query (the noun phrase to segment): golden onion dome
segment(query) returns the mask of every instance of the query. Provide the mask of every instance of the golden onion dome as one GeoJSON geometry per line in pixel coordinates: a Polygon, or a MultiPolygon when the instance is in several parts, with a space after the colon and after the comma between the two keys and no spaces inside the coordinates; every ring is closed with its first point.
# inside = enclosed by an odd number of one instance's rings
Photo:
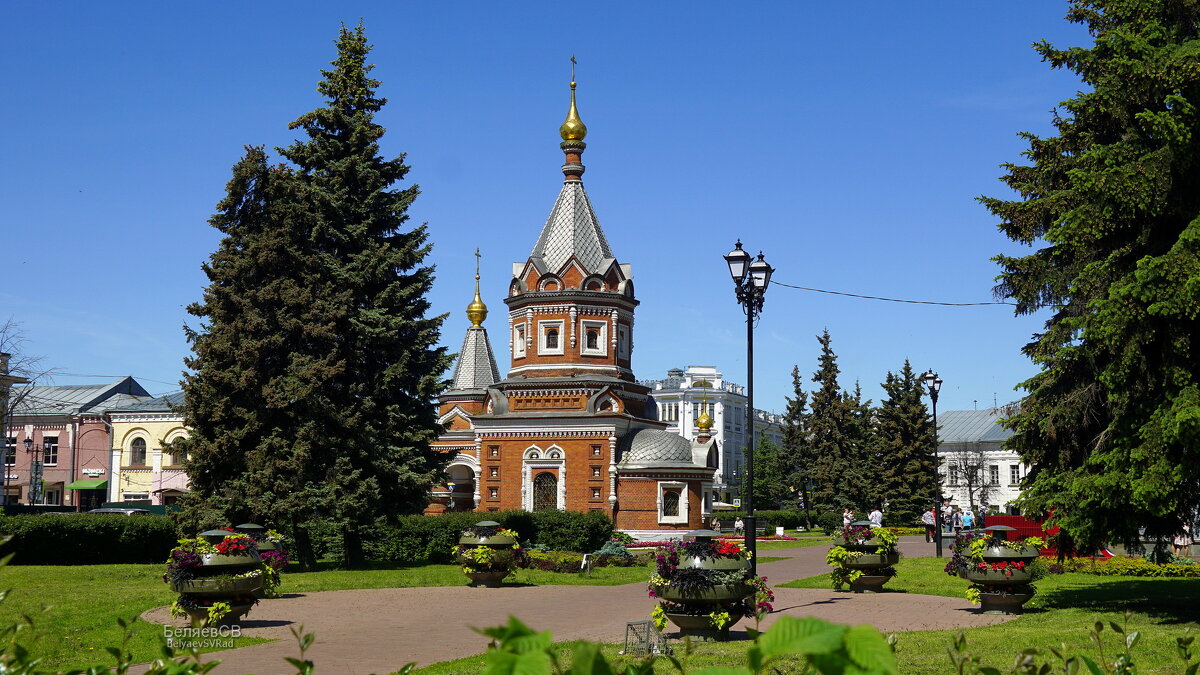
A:
{"type": "Polygon", "coordinates": [[[472,323],[472,327],[480,327],[487,316],[488,311],[486,306],[482,300],[480,294],[480,287],[479,262],[480,254],[478,248],[475,254],[477,258],[477,266],[475,278],[475,293],[473,301],[469,304],[466,310],[467,317],[472,323]]]}
{"type": "Polygon", "coordinates": [[[713,426],[714,420],[705,409],[696,420],[696,425],[701,432],[709,432],[713,426]]]}
{"type": "Polygon", "coordinates": [[[575,95],[576,81],[570,81],[571,94],[569,110],[566,119],[560,127],[560,135],[564,141],[582,141],[586,136],[587,132],[587,128],[580,118],[577,111],[575,95]]]}

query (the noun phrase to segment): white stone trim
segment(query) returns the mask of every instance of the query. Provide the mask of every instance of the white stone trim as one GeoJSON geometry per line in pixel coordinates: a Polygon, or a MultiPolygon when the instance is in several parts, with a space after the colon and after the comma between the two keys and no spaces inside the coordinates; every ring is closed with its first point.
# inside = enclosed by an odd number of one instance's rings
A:
{"type": "Polygon", "coordinates": [[[537,320],[538,344],[538,355],[563,355],[565,352],[565,345],[566,339],[564,321],[560,319],[555,320],[537,320]],[[557,347],[553,348],[548,347],[546,341],[547,332],[552,329],[557,330],[557,347]]]}
{"type": "Polygon", "coordinates": [[[531,445],[523,452],[521,481],[522,487],[522,508],[527,511],[533,511],[533,480],[539,469],[557,469],[557,483],[556,508],[561,511],[566,509],[566,471],[565,450],[556,444],[552,444],[543,451],[538,445],[531,445]],[[551,457],[552,453],[558,457],[551,457]]]}
{"type": "Polygon", "coordinates": [[[581,328],[580,329],[581,336],[579,352],[581,355],[594,356],[608,356],[608,323],[603,321],[585,319],[580,321],[581,328]],[[587,337],[589,329],[598,329],[598,334],[597,346],[589,349],[587,337]]]}
{"type": "Polygon", "coordinates": [[[656,501],[659,524],[686,524],[688,520],[688,491],[686,482],[678,481],[657,481],[657,490],[656,501]],[[680,493],[678,508],[680,514],[676,516],[666,516],[663,512],[663,498],[665,490],[679,489],[680,493]]]}

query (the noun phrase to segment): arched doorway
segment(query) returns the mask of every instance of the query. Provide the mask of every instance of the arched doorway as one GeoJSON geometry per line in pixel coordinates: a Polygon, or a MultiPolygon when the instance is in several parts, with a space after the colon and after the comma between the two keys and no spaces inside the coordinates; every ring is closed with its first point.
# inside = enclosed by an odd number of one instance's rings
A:
{"type": "Polygon", "coordinates": [[[533,510],[536,511],[557,509],[558,491],[558,482],[555,474],[547,472],[543,472],[535,476],[533,483],[533,510]]]}
{"type": "Polygon", "coordinates": [[[472,511],[474,507],[475,475],[473,467],[460,463],[450,464],[446,471],[448,478],[446,482],[447,487],[453,486],[448,495],[447,510],[456,511],[472,511]]]}

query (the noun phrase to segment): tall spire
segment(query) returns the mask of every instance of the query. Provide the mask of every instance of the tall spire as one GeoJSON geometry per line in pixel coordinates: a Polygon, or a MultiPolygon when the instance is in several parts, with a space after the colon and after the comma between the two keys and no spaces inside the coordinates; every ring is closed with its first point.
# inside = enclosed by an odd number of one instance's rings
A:
{"type": "Polygon", "coordinates": [[[581,176],[584,172],[584,167],[581,162],[581,156],[586,146],[583,140],[587,133],[587,128],[578,115],[575,93],[576,86],[574,69],[577,62],[573,54],[570,59],[572,66],[570,86],[570,104],[567,116],[560,128],[560,135],[563,140],[560,146],[565,155],[565,163],[562,168],[566,181],[579,181],[581,176]]]}
{"type": "Polygon", "coordinates": [[[466,310],[467,317],[472,323],[472,327],[480,327],[487,316],[488,311],[480,296],[480,279],[479,268],[481,255],[477,247],[475,251],[476,263],[475,284],[475,293],[473,301],[469,304],[466,310]]]}

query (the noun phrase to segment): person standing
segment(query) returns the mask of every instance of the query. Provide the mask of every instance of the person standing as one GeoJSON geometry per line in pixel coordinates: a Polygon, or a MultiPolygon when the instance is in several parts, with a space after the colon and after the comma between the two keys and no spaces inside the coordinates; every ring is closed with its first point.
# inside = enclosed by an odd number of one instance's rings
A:
{"type": "Polygon", "coordinates": [[[961,509],[954,509],[952,517],[952,527],[956,538],[962,533],[963,525],[963,514],[961,509]]]}
{"type": "Polygon", "coordinates": [[[1173,553],[1177,556],[1185,556],[1188,548],[1192,542],[1189,525],[1184,524],[1181,533],[1177,534],[1173,539],[1173,553]]]}
{"type": "Polygon", "coordinates": [[[943,503],[942,510],[942,517],[941,527],[944,533],[950,533],[952,524],[954,510],[948,501],[943,503]]]}
{"type": "Polygon", "coordinates": [[[854,515],[852,510],[846,507],[843,512],[843,528],[848,527],[853,520],[854,515]]]}
{"type": "Polygon", "coordinates": [[[963,511],[962,516],[964,530],[970,530],[974,528],[974,521],[975,521],[973,512],[969,507],[963,511]]]}
{"type": "Polygon", "coordinates": [[[934,539],[936,520],[936,516],[934,508],[930,508],[924,512],[921,518],[925,528],[926,543],[932,543],[934,539]]]}
{"type": "Polygon", "coordinates": [[[873,527],[882,527],[883,515],[881,510],[877,505],[869,514],[868,519],[871,523],[873,527]]]}

